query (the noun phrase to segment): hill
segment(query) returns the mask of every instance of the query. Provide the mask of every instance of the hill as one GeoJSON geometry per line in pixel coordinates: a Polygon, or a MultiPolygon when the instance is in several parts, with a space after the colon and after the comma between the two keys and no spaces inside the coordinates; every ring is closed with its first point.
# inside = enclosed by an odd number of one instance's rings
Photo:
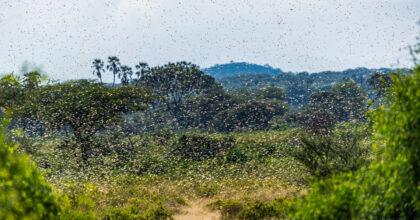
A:
{"type": "MultiPolygon", "coordinates": [[[[378,72],[385,73],[396,72],[397,70],[389,68],[384,68],[372,69],[361,67],[339,71],[324,71],[315,73],[301,72],[285,72],[278,68],[275,68],[268,65],[260,65],[243,62],[239,63],[232,62],[227,64],[220,64],[209,68],[203,69],[204,72],[214,77],[222,84],[224,88],[230,91],[245,89],[252,90],[258,89],[269,86],[274,86],[283,88],[288,96],[288,102],[291,106],[300,107],[306,104],[310,95],[315,92],[327,90],[336,83],[345,80],[353,80],[366,91],[371,96],[374,94],[367,81],[372,73],[378,72]]],[[[403,73],[408,70],[402,69],[403,73]]]]}
{"type": "Polygon", "coordinates": [[[212,76],[217,79],[221,79],[227,77],[232,77],[244,74],[262,74],[277,75],[281,73],[282,73],[282,69],[274,68],[268,65],[261,65],[244,62],[230,62],[232,63],[222,64],[218,64],[208,68],[203,69],[204,72],[212,76]]]}

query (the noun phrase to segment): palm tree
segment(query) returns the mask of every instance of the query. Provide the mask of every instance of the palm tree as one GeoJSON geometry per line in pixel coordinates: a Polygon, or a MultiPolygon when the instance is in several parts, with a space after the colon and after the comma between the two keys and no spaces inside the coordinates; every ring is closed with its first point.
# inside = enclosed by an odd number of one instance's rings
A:
{"type": "Polygon", "coordinates": [[[104,62],[100,59],[94,59],[93,63],[92,61],[93,74],[97,76],[99,79],[102,84],[102,72],[104,72],[105,71],[104,66],[104,62]]]}
{"type": "Polygon", "coordinates": [[[112,56],[108,57],[108,62],[107,69],[113,73],[113,88],[115,85],[115,80],[116,76],[121,70],[119,58],[115,56],[112,56]]]}
{"type": "Polygon", "coordinates": [[[141,77],[142,77],[150,72],[150,68],[147,63],[144,62],[140,62],[140,63],[135,66],[135,68],[138,70],[134,73],[137,75],[136,87],[137,86],[139,82],[141,77]]]}
{"type": "Polygon", "coordinates": [[[124,66],[126,65],[122,66],[121,65],[121,70],[118,75],[118,76],[121,80],[121,84],[124,85],[128,85],[133,74],[132,68],[128,66],[124,66]]]}

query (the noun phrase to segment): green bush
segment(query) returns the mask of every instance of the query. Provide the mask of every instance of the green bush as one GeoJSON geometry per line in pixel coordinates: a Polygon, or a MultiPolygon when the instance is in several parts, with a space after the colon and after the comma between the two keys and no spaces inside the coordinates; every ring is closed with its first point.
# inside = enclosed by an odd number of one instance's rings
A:
{"type": "Polygon", "coordinates": [[[199,185],[198,185],[196,189],[196,191],[197,195],[198,195],[205,198],[214,196],[215,195],[220,191],[220,187],[216,184],[212,183],[203,183],[199,185]]]}
{"type": "Polygon", "coordinates": [[[201,134],[184,134],[179,138],[177,142],[174,146],[174,153],[179,156],[185,159],[189,159],[198,161],[211,158],[229,149],[234,147],[235,142],[233,137],[219,136],[221,137],[201,134]]]}
{"type": "Polygon", "coordinates": [[[370,148],[366,146],[365,141],[368,136],[368,132],[365,127],[366,126],[349,123],[342,123],[344,124],[339,124],[332,134],[328,135],[301,134],[300,143],[297,149],[293,149],[291,155],[296,159],[306,166],[311,173],[316,176],[327,176],[336,173],[346,171],[354,171],[367,164],[369,160],[370,148]]]}
{"type": "Polygon", "coordinates": [[[227,152],[225,159],[226,157],[226,162],[231,163],[242,163],[248,161],[249,158],[248,157],[242,150],[236,147],[231,149],[227,152]]]}
{"type": "Polygon", "coordinates": [[[147,211],[141,210],[138,207],[132,206],[129,207],[123,208],[116,208],[111,210],[103,219],[106,220],[159,220],[172,219],[172,213],[162,206],[158,206],[154,208],[146,210],[147,211]]]}
{"type": "Polygon", "coordinates": [[[270,201],[259,201],[249,200],[243,201],[229,200],[225,201],[219,200],[211,204],[210,203],[210,207],[220,211],[223,219],[249,219],[253,220],[262,219],[282,219],[287,218],[289,212],[293,210],[294,199],[288,198],[280,198],[270,201]]]}
{"type": "Polygon", "coordinates": [[[61,209],[53,192],[47,183],[36,170],[31,161],[25,155],[20,155],[15,152],[16,146],[8,142],[5,137],[4,130],[0,128],[0,219],[54,219],[59,216],[61,209]]]}
{"type": "Polygon", "coordinates": [[[420,101],[420,65],[412,73],[407,76],[400,76],[393,79],[394,84],[391,91],[387,107],[382,107],[373,114],[376,143],[374,145],[377,150],[377,159],[368,167],[353,173],[343,174],[314,184],[307,197],[298,204],[297,211],[293,217],[299,219],[420,219],[420,101]]]}

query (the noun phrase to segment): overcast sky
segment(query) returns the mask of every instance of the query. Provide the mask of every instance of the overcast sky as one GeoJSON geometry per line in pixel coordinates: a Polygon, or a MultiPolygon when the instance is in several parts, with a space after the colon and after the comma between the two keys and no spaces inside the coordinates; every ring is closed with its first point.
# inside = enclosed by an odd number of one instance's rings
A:
{"type": "Polygon", "coordinates": [[[212,0],[0,0],[0,72],[18,70],[23,61],[27,60],[43,65],[46,72],[55,79],[67,79],[92,77],[91,62],[95,57],[104,59],[111,54],[119,56],[123,64],[133,65],[140,60],[155,65],[172,61],[188,60],[203,67],[232,61],[244,61],[275,66],[287,71],[305,71],[340,70],[362,66],[371,67],[393,67],[409,64],[407,53],[403,48],[416,42],[416,38],[420,33],[420,0],[212,0]]]}

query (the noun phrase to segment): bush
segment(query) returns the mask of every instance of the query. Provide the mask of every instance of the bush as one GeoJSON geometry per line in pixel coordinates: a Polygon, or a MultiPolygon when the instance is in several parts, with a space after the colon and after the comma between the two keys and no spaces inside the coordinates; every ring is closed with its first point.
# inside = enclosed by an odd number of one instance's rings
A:
{"type": "Polygon", "coordinates": [[[47,183],[36,170],[34,166],[27,157],[23,155],[18,155],[15,151],[17,147],[12,144],[7,142],[4,134],[4,130],[0,128],[0,219],[52,219],[57,217],[60,213],[61,209],[50,187],[47,183]]]}
{"type": "Polygon", "coordinates": [[[300,138],[300,146],[292,152],[292,156],[306,166],[311,173],[316,176],[327,176],[331,174],[346,171],[354,171],[362,166],[368,164],[370,149],[364,145],[364,141],[367,137],[367,132],[365,127],[347,123],[337,127],[333,134],[329,135],[330,136],[324,135],[302,134],[300,138]],[[362,127],[361,129],[357,127],[362,127]]]}
{"type": "Polygon", "coordinates": [[[210,207],[220,211],[223,219],[283,219],[287,218],[289,212],[293,210],[293,205],[296,200],[289,198],[280,198],[270,201],[257,201],[249,200],[243,201],[229,200],[225,201],[219,200],[211,204],[210,203],[210,207]]]}
{"type": "Polygon", "coordinates": [[[146,210],[147,211],[141,210],[138,207],[132,206],[129,207],[123,208],[118,208],[111,210],[109,214],[108,214],[102,219],[109,220],[161,220],[172,219],[172,213],[168,210],[162,206],[158,206],[154,208],[146,210]]]}
{"type": "Polygon", "coordinates": [[[174,145],[174,153],[179,156],[185,159],[189,159],[198,161],[206,159],[212,158],[221,153],[226,151],[231,148],[235,146],[235,142],[233,137],[220,136],[222,137],[211,136],[202,134],[183,134],[174,145]]]}
{"type": "Polygon", "coordinates": [[[242,163],[248,161],[249,158],[248,157],[245,153],[238,148],[237,149],[236,147],[229,150],[226,155],[226,162],[231,163],[242,163]]]}
{"type": "Polygon", "coordinates": [[[272,104],[260,101],[250,101],[241,103],[227,110],[220,112],[216,117],[217,124],[219,125],[218,130],[221,131],[261,130],[269,128],[269,123],[277,111],[283,112],[283,104],[279,104],[279,106],[273,105],[272,104]]]}
{"type": "Polygon", "coordinates": [[[305,199],[299,203],[297,211],[293,217],[300,219],[416,219],[420,218],[420,101],[420,65],[410,75],[397,77],[393,79],[394,84],[391,90],[388,107],[382,107],[374,113],[375,146],[377,150],[377,158],[369,167],[353,173],[344,174],[319,182],[314,185],[305,199]]]}

